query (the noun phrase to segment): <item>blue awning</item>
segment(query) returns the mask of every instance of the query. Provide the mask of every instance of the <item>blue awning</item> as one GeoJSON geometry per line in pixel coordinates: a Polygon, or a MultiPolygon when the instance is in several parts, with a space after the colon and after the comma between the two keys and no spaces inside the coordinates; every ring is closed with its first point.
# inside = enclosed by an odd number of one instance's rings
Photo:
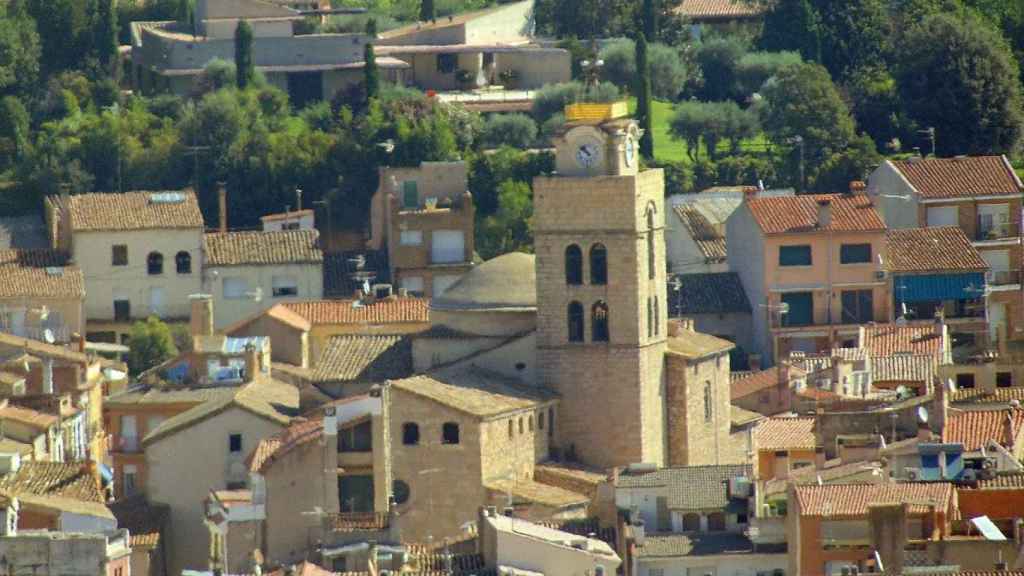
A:
{"type": "Polygon", "coordinates": [[[985,279],[983,273],[915,275],[903,275],[894,277],[894,297],[897,303],[910,302],[975,299],[984,296],[985,279]]]}

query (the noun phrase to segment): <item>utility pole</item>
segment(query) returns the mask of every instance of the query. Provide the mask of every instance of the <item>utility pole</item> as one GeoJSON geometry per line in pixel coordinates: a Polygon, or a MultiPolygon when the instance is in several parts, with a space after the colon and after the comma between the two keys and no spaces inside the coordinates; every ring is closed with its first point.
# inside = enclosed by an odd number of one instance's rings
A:
{"type": "Polygon", "coordinates": [[[787,142],[791,144],[796,144],[799,148],[799,162],[798,166],[799,172],[799,188],[798,192],[803,192],[806,186],[805,175],[805,143],[804,139],[800,134],[787,139],[787,142]]]}
{"type": "Polygon", "coordinates": [[[936,133],[934,127],[929,127],[923,130],[919,130],[918,133],[923,135],[929,140],[930,144],[931,156],[936,158],[936,133]]]}

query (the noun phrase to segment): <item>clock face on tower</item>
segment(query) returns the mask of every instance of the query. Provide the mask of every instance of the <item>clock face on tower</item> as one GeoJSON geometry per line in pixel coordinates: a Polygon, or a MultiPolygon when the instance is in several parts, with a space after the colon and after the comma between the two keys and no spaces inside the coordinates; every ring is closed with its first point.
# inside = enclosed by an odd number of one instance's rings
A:
{"type": "Polygon", "coordinates": [[[636,156],[637,147],[635,138],[631,135],[628,135],[625,141],[624,148],[625,162],[627,167],[632,167],[634,164],[636,156]]]}
{"type": "Polygon", "coordinates": [[[579,144],[576,151],[576,160],[579,165],[584,168],[592,168],[598,165],[601,159],[601,150],[600,145],[596,142],[590,141],[586,141],[579,144]]]}

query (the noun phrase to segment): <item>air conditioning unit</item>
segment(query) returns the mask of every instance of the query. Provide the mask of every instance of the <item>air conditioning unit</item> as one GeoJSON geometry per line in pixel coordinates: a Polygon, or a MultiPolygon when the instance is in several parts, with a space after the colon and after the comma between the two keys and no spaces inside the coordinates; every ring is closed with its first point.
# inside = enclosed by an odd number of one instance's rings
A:
{"type": "Polygon", "coordinates": [[[920,479],[922,475],[920,468],[906,468],[905,471],[906,476],[909,481],[916,481],[920,479]]]}

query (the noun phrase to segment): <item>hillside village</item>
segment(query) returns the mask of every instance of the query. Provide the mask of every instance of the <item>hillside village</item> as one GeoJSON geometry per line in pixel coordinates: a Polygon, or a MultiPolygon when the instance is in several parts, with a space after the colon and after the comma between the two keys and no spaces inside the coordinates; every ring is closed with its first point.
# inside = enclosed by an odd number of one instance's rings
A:
{"type": "MultiPolygon", "coordinates": [[[[1009,82],[1000,117],[961,122],[962,132],[884,109],[857,81],[879,70],[835,65],[834,15],[818,0],[515,1],[451,4],[417,1],[412,21],[399,21],[403,3],[346,5],[290,0],[195,0],[173,9],[96,0],[87,47],[57,73],[52,33],[63,23],[12,1],[0,27],[32,24],[32,34],[0,41],[20,57],[34,51],[46,82],[0,94],[0,573],[38,576],[792,576],[1024,574],[1024,183],[1018,173],[1024,109],[1010,15],[995,52],[1009,82]],[[815,47],[781,28],[817,34],[815,47]]],[[[918,9],[908,37],[955,19],[896,3],[886,11],[897,29],[918,9]]],[[[934,70],[917,61],[913,83],[892,65],[904,106],[934,70]]],[[[956,0],[968,33],[986,11],[956,0]]]]}

